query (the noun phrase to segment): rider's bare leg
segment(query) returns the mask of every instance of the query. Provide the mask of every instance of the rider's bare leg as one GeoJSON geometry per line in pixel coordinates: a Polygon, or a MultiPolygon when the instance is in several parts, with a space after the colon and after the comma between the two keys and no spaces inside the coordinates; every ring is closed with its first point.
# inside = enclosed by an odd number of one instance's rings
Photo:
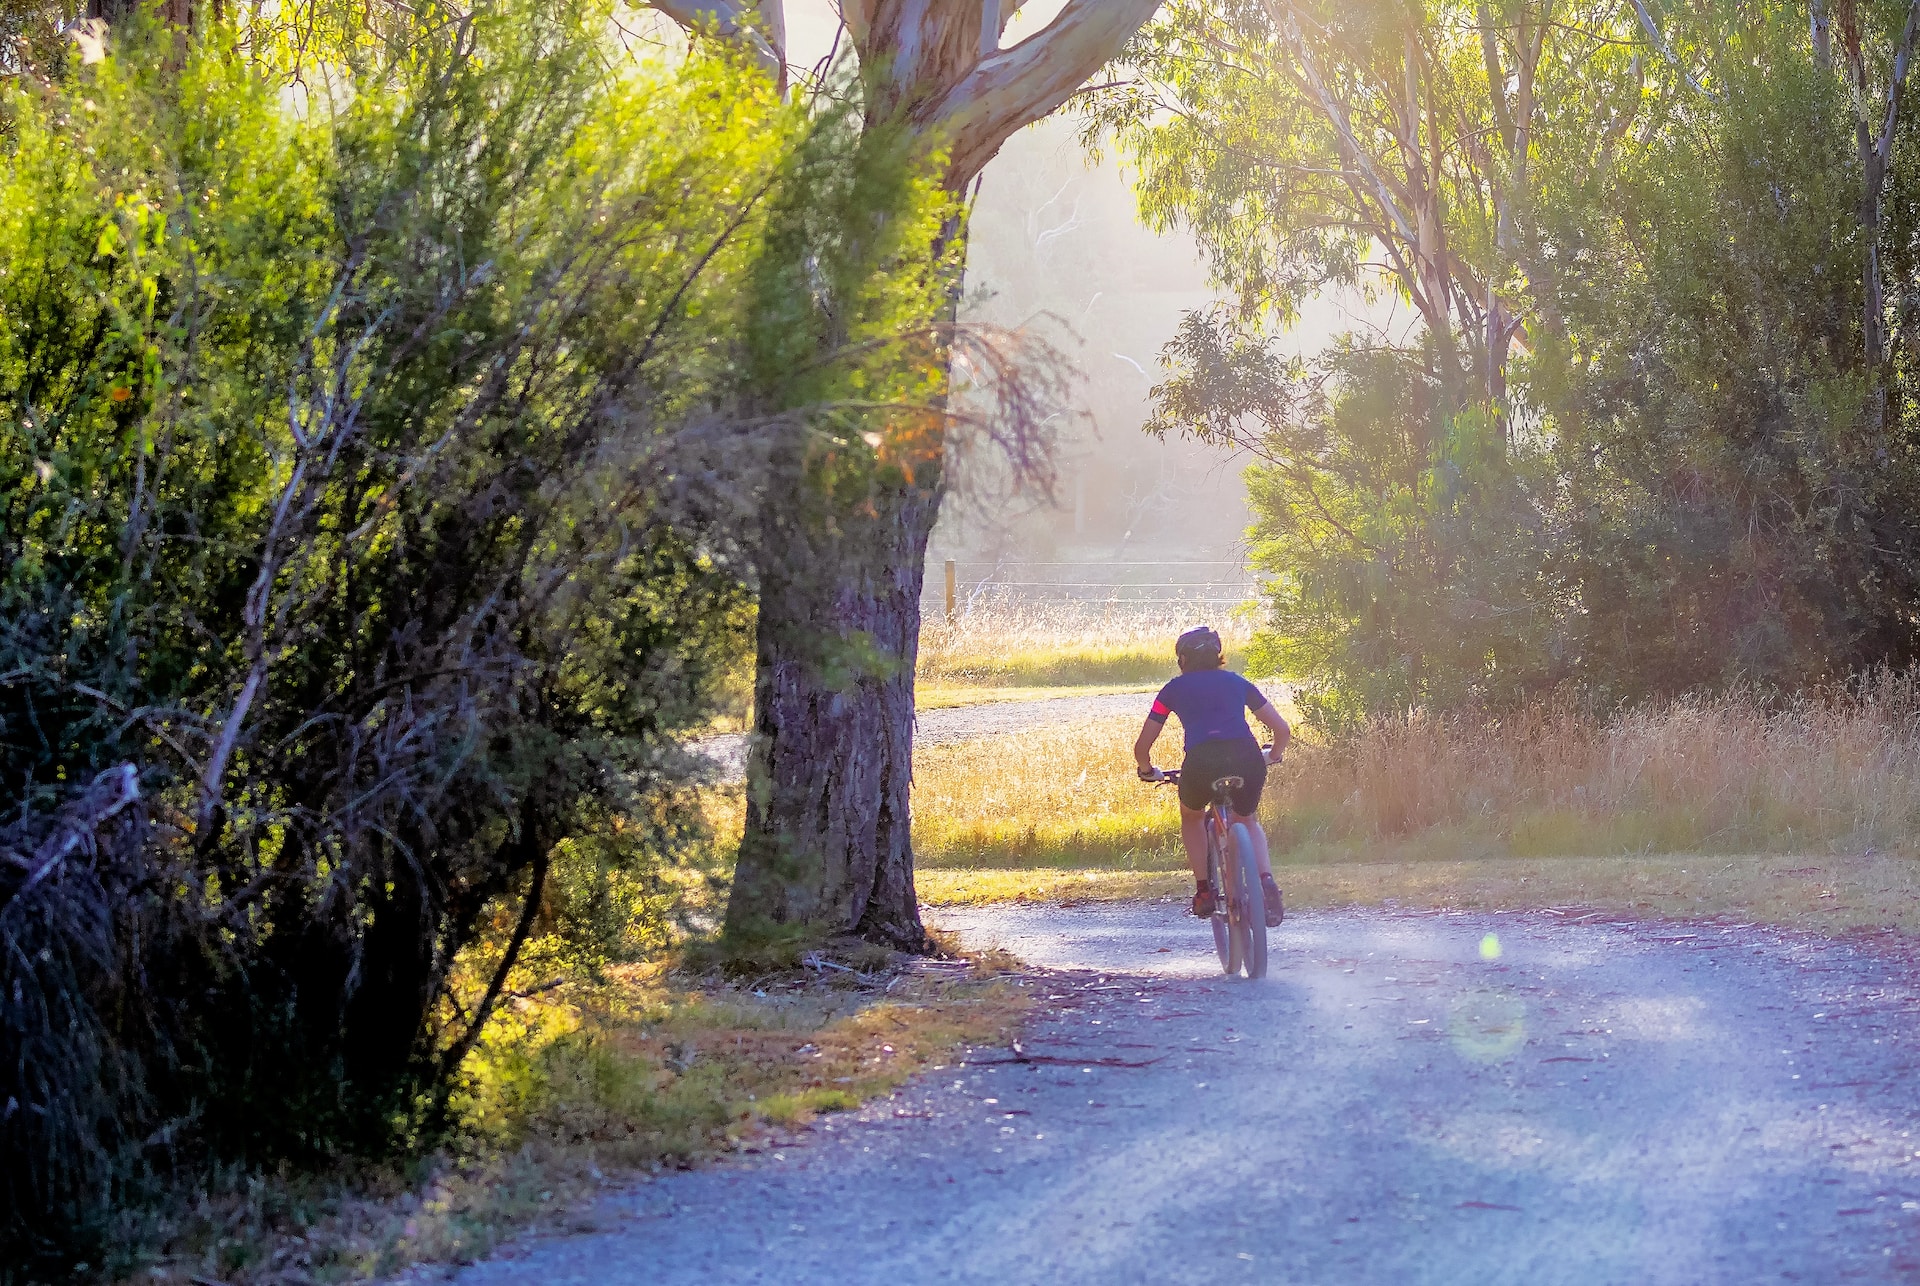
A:
{"type": "Polygon", "coordinates": [[[1181,805],[1181,835],[1190,868],[1197,883],[1209,879],[1204,811],[1187,808],[1181,805]]]}
{"type": "MultiPolygon", "coordinates": [[[[1251,836],[1259,870],[1264,875],[1271,877],[1272,873],[1269,855],[1267,838],[1263,829],[1256,817],[1236,814],[1232,815],[1235,823],[1242,823],[1247,826],[1251,836]]],[[[1201,839],[1204,846],[1204,831],[1201,839]]]]}

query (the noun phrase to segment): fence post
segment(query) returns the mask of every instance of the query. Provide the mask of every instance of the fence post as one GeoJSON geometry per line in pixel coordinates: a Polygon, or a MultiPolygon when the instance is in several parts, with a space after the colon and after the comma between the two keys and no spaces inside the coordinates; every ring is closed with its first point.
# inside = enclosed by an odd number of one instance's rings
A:
{"type": "Polygon", "coordinates": [[[945,562],[945,613],[947,624],[952,625],[956,618],[956,561],[948,558],[945,562]]]}

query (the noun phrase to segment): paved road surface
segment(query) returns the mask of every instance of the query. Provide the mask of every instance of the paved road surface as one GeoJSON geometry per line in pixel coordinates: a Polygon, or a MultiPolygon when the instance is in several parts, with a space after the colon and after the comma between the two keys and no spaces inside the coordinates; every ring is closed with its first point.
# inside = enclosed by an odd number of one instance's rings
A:
{"type": "Polygon", "coordinates": [[[1920,1084],[1915,1026],[1920,977],[1891,940],[1836,942],[1746,928],[1569,922],[1546,915],[1442,915],[1353,912],[1301,915],[1276,933],[1272,977],[1259,985],[1218,979],[1203,927],[1164,904],[1075,909],[1002,908],[938,914],[973,941],[999,941],[1046,969],[1031,979],[1061,1010],[1028,1037],[1029,1064],[988,1050],[775,1153],[659,1179],[606,1202],[604,1233],[528,1241],[459,1277],[466,1286],[530,1283],[1330,1283],[1722,1283],[1920,1280],[1920,1084]],[[1502,954],[1481,958],[1489,932],[1502,954]]]}
{"type": "MultiPolygon", "coordinates": [[[[918,712],[914,739],[919,746],[937,745],[1005,732],[1017,732],[1076,720],[1132,713],[1144,719],[1153,694],[1138,692],[1019,701],[990,702],[918,712]]],[[[696,741],[694,749],[717,764],[723,779],[736,780],[744,775],[745,734],[721,734],[696,741]]]]}

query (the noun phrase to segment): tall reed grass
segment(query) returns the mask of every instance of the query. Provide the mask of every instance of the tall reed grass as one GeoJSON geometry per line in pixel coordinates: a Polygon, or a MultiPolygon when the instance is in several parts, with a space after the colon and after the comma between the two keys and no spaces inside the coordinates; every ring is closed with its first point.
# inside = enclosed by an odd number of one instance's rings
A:
{"type": "Polygon", "coordinates": [[[1444,836],[1454,850],[1483,849],[1515,856],[1622,853],[1920,850],[1920,678],[1910,671],[1772,701],[1752,692],[1684,698],[1604,716],[1573,701],[1545,703],[1506,717],[1418,714],[1373,720],[1339,743],[1305,747],[1276,775],[1269,817],[1287,849],[1397,847],[1444,836]]]}

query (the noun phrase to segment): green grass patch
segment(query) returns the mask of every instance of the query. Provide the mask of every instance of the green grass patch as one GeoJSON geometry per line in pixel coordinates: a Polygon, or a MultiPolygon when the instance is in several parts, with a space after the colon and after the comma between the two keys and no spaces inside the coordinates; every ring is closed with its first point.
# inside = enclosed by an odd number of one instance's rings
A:
{"type": "MultiPolygon", "coordinates": [[[[1593,913],[1676,919],[1730,918],[1825,933],[1885,929],[1920,935],[1920,860],[1892,855],[1845,856],[1674,854],[1540,857],[1426,857],[1326,862],[1284,857],[1274,865],[1290,911],[1357,906],[1438,907],[1479,910],[1555,909],[1571,916],[1593,913]]],[[[1185,899],[1192,889],[1186,872],[1139,872],[1102,869],[972,869],[955,867],[922,872],[917,878],[922,899],[934,907],[1031,901],[1059,905],[1162,898],[1185,899]]]]}

